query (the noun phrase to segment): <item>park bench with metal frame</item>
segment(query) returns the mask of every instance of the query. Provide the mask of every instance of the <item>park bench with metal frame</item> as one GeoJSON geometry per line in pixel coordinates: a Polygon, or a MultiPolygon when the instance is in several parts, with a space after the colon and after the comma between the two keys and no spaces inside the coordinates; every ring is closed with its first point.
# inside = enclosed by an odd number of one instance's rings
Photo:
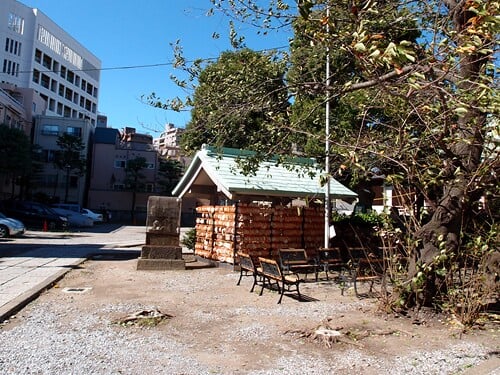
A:
{"type": "Polygon", "coordinates": [[[240,285],[241,279],[242,281],[243,276],[249,276],[253,277],[253,284],[250,292],[253,292],[256,285],[260,282],[262,282],[262,276],[260,270],[260,268],[256,266],[251,256],[245,253],[237,253],[237,259],[239,259],[239,263],[240,273],[239,279],[236,285],[240,285]]]}
{"type": "Polygon", "coordinates": [[[289,248],[284,249],[278,249],[278,254],[279,258],[280,266],[284,273],[291,273],[304,274],[307,279],[307,274],[314,273],[316,282],[318,279],[318,264],[314,260],[309,258],[305,249],[289,248]]]}
{"type": "Polygon", "coordinates": [[[322,270],[325,274],[327,280],[329,280],[329,273],[336,272],[338,273],[338,277],[341,278],[346,268],[346,264],[342,258],[341,251],[339,247],[334,247],[330,248],[319,248],[317,255],[316,262],[319,267],[318,274],[322,270]]]}
{"type": "Polygon", "coordinates": [[[280,264],[275,260],[259,257],[261,272],[263,279],[262,287],[259,295],[262,295],[264,289],[267,285],[271,289],[273,284],[276,284],[280,295],[278,302],[280,304],[285,291],[291,292],[295,291],[297,293],[299,300],[302,298],[300,292],[299,285],[303,280],[300,279],[297,274],[283,274],[280,264]]]}
{"type": "Polygon", "coordinates": [[[362,247],[347,247],[348,254],[350,259],[348,263],[350,270],[350,276],[353,283],[355,293],[357,297],[361,296],[358,291],[358,283],[363,282],[370,282],[369,293],[372,293],[375,282],[382,281],[384,276],[385,268],[385,263],[382,254],[377,254],[369,249],[362,247]]]}

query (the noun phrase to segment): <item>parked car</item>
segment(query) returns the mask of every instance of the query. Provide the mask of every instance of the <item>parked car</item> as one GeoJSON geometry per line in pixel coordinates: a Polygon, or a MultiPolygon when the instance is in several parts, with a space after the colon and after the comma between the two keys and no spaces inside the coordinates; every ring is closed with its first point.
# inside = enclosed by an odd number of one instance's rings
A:
{"type": "Polygon", "coordinates": [[[62,209],[69,210],[79,213],[81,209],[79,204],[63,203],[58,203],[56,204],[52,204],[51,207],[54,208],[58,208],[62,209]]]}
{"type": "Polygon", "coordinates": [[[68,220],[68,225],[72,227],[91,227],[94,225],[94,221],[90,218],[84,215],[74,211],[60,208],[52,208],[54,211],[60,215],[65,216],[68,220]]]}
{"type": "Polygon", "coordinates": [[[51,230],[60,229],[66,229],[68,224],[67,218],[58,214],[48,206],[37,202],[14,200],[6,200],[1,202],[0,208],[5,215],[19,220],[24,223],[27,227],[40,228],[51,230]]]}
{"type": "Polygon", "coordinates": [[[6,216],[0,212],[0,238],[21,235],[25,233],[25,228],[24,224],[20,221],[6,216]]]}
{"type": "Polygon", "coordinates": [[[82,208],[81,210],[81,214],[88,217],[93,220],[94,223],[99,223],[103,222],[103,215],[99,213],[96,213],[86,208],[82,208]]]}

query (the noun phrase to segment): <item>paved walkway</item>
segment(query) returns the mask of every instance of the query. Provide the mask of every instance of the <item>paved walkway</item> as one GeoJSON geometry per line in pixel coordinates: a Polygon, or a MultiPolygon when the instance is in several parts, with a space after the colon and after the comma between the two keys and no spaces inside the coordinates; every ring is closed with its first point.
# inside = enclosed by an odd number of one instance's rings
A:
{"type": "Polygon", "coordinates": [[[137,254],[145,240],[145,227],[135,226],[122,226],[102,225],[91,229],[91,232],[46,232],[28,231],[23,237],[4,239],[0,242],[0,322],[6,319],[35,298],[44,290],[51,286],[65,274],[91,256],[102,254],[119,254],[130,253],[137,254]]]}

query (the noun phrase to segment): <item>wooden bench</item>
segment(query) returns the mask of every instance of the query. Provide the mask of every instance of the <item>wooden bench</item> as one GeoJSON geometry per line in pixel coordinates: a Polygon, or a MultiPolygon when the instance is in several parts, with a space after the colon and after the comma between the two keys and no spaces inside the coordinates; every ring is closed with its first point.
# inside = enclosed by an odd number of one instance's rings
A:
{"type": "Polygon", "coordinates": [[[238,280],[237,285],[240,285],[241,279],[242,281],[243,276],[249,276],[253,277],[253,284],[250,292],[254,292],[254,287],[260,282],[262,282],[261,277],[262,279],[260,268],[256,266],[251,256],[245,253],[237,253],[237,259],[239,259],[240,275],[238,280]]]}
{"type": "Polygon", "coordinates": [[[289,248],[285,249],[278,249],[279,260],[281,268],[284,273],[296,273],[305,274],[306,278],[309,273],[314,273],[316,282],[318,279],[318,265],[314,261],[309,259],[305,249],[289,248]]]}
{"type": "Polygon", "coordinates": [[[300,301],[301,297],[299,287],[299,285],[303,280],[300,279],[297,274],[283,274],[282,270],[278,262],[274,260],[261,257],[259,257],[261,271],[260,271],[263,278],[262,289],[261,287],[260,295],[262,295],[267,280],[270,289],[274,282],[278,287],[278,291],[280,292],[280,297],[277,304],[280,304],[286,288],[288,292],[296,291],[300,301]]]}
{"type": "Polygon", "coordinates": [[[382,280],[385,272],[385,263],[382,255],[376,254],[369,249],[362,247],[348,247],[347,250],[350,258],[349,265],[351,272],[351,276],[356,296],[359,297],[358,286],[358,282],[369,282],[370,284],[369,293],[372,293],[374,282],[382,280]]]}

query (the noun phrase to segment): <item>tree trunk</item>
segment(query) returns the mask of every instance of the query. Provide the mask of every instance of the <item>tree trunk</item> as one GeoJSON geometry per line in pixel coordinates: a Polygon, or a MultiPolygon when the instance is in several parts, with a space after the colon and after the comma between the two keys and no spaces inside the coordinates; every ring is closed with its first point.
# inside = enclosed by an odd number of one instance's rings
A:
{"type": "MultiPolygon", "coordinates": [[[[444,250],[449,254],[457,254],[461,243],[461,226],[463,215],[467,212],[470,205],[469,197],[470,185],[480,165],[484,139],[484,126],[486,122],[486,115],[480,111],[472,100],[467,109],[467,114],[457,118],[453,136],[454,142],[449,148],[454,157],[443,160],[443,167],[447,170],[448,182],[444,185],[441,196],[431,218],[415,235],[421,241],[419,246],[414,249],[409,266],[409,280],[413,279],[419,270],[419,265],[433,265],[437,256],[444,250]]],[[[469,54],[461,57],[459,74],[460,82],[458,88],[472,94],[487,58],[483,55],[469,54]]],[[[415,303],[419,305],[431,305],[438,294],[445,291],[445,284],[432,266],[430,271],[426,272],[425,279],[418,289],[414,291],[415,303]]],[[[475,13],[467,11],[465,2],[448,0],[445,1],[457,32],[462,33],[475,13]]],[[[461,41],[457,39],[457,44],[460,45],[461,41]]]]}

